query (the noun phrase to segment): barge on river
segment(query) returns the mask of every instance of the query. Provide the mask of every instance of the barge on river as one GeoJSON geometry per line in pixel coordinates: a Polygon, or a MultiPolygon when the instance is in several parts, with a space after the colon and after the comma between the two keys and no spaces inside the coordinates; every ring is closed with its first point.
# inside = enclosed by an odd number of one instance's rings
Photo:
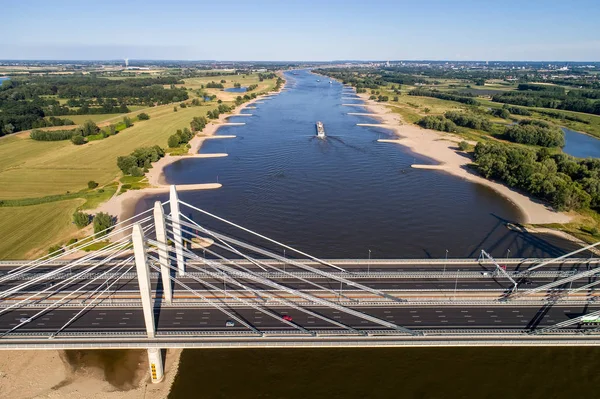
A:
{"type": "Polygon", "coordinates": [[[317,135],[318,138],[325,138],[325,132],[323,123],[321,121],[317,121],[316,123],[317,135]]]}

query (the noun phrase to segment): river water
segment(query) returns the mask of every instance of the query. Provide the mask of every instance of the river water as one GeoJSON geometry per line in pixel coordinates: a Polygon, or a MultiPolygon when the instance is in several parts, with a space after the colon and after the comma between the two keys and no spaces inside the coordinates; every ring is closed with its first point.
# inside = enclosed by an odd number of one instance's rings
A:
{"type": "MultiPolygon", "coordinates": [[[[366,258],[370,249],[374,258],[443,258],[448,250],[448,257],[477,257],[480,250],[484,249],[496,256],[526,256],[551,256],[561,254],[570,245],[556,238],[519,233],[506,229],[506,221],[519,222],[523,216],[514,205],[490,189],[438,171],[410,168],[411,163],[434,163],[429,159],[398,145],[377,142],[377,138],[387,138],[392,132],[379,128],[357,126],[357,123],[378,123],[370,117],[347,115],[353,112],[365,112],[364,108],[341,105],[362,103],[351,90],[336,82],[317,81],[318,76],[301,70],[297,75],[287,74],[287,91],[243,111],[254,116],[230,118],[230,122],[245,122],[244,126],[225,126],[219,129],[218,135],[236,135],[238,138],[206,141],[200,151],[205,153],[226,152],[230,156],[223,158],[182,160],[165,168],[166,181],[173,184],[219,182],[224,185],[221,189],[181,193],[182,199],[225,218],[319,257],[332,258],[366,258]],[[315,122],[324,122],[327,138],[322,140],[315,137],[315,122]]],[[[136,212],[148,209],[158,197],[153,196],[138,202],[136,212]]]]}
{"type": "Polygon", "coordinates": [[[563,148],[563,152],[572,155],[576,157],[585,158],[589,157],[600,158],[600,140],[594,137],[562,127],[565,134],[565,145],[563,148]]]}
{"type": "MultiPolygon", "coordinates": [[[[450,257],[477,257],[480,250],[485,249],[497,257],[509,256],[557,256],[573,246],[557,238],[513,232],[506,227],[506,221],[519,222],[522,216],[517,208],[492,190],[438,171],[409,168],[412,163],[434,163],[430,159],[413,153],[404,147],[376,141],[392,134],[385,129],[357,126],[357,123],[378,123],[374,119],[347,113],[364,112],[364,108],[341,105],[362,103],[351,90],[336,82],[317,82],[318,76],[301,70],[297,75],[287,74],[287,90],[244,111],[254,116],[231,118],[231,122],[245,122],[244,126],[225,126],[218,130],[218,135],[237,135],[235,139],[209,140],[200,151],[206,153],[227,152],[227,158],[183,160],[166,168],[165,176],[168,183],[181,184],[220,182],[224,186],[217,190],[179,193],[183,200],[316,256],[330,258],[366,258],[370,249],[374,258],[443,258],[447,249],[450,257]],[[315,121],[323,121],[327,135],[325,140],[316,139],[315,121]]],[[[479,393],[479,397],[494,397],[493,390],[506,396],[494,376],[496,366],[505,375],[517,377],[521,371],[510,374],[505,367],[519,362],[528,369],[541,371],[525,373],[530,377],[514,389],[523,389],[552,371],[541,368],[530,361],[538,356],[535,350],[510,349],[448,350],[332,350],[184,351],[170,398],[183,398],[197,396],[216,398],[355,397],[403,397],[398,393],[407,388],[408,397],[432,397],[431,379],[443,381],[447,388],[479,393]],[[483,370],[488,370],[458,387],[456,379],[431,377],[435,375],[471,375],[483,370]]],[[[150,208],[156,199],[165,200],[166,196],[153,196],[141,200],[136,207],[136,212],[150,208]]],[[[551,359],[569,358],[571,352],[550,350],[545,353],[551,359]]]]}

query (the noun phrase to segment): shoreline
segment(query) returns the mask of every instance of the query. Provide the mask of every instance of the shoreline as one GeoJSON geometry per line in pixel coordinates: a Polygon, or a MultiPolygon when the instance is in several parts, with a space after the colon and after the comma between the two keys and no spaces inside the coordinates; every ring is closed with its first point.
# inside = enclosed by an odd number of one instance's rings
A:
{"type": "Polygon", "coordinates": [[[387,125],[388,129],[394,132],[396,138],[379,141],[399,144],[408,148],[417,154],[422,155],[440,164],[433,166],[411,165],[416,168],[441,170],[450,174],[490,188],[505,198],[518,208],[523,218],[520,222],[526,224],[536,224],[567,223],[574,218],[564,213],[555,211],[548,206],[500,183],[486,179],[469,170],[468,165],[472,163],[471,159],[459,152],[456,146],[462,140],[454,135],[421,128],[415,125],[404,124],[399,115],[393,112],[384,105],[368,99],[368,94],[363,93],[357,94],[364,102],[370,113],[378,114],[377,118],[387,125]]]}
{"type": "MultiPolygon", "coordinates": [[[[228,113],[219,115],[219,118],[211,121],[206,125],[202,132],[197,132],[189,142],[190,146],[187,154],[173,156],[168,154],[153,164],[151,169],[145,174],[150,186],[139,190],[130,190],[120,195],[116,194],[107,201],[90,211],[91,213],[106,212],[117,217],[118,221],[126,220],[134,215],[136,203],[146,196],[159,193],[168,193],[171,185],[165,182],[164,169],[168,166],[184,159],[197,158],[208,158],[228,156],[228,154],[198,154],[205,140],[215,136],[219,128],[228,124],[227,119],[238,114],[244,109],[259,101],[277,94],[284,90],[287,84],[281,71],[277,71],[277,75],[283,78],[284,82],[278,91],[270,91],[238,106],[228,113]]],[[[203,184],[196,184],[176,185],[178,191],[215,189],[222,187],[220,183],[205,183],[203,184]]]]}

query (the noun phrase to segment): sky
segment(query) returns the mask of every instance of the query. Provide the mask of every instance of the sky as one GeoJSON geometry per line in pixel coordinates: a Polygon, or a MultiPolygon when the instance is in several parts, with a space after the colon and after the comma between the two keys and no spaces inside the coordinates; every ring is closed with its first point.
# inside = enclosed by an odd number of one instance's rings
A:
{"type": "Polygon", "coordinates": [[[2,0],[0,4],[0,59],[73,60],[103,60],[128,59],[295,61],[366,60],[457,60],[600,61],[600,0],[506,0],[498,1],[476,0],[303,0],[210,0],[160,0],[2,0]]]}

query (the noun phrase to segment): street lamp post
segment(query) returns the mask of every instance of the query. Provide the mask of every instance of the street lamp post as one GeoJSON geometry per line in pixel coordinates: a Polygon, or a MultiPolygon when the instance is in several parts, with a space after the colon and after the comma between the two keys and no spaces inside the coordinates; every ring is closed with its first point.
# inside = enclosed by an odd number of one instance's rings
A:
{"type": "Polygon", "coordinates": [[[507,260],[510,254],[510,249],[507,249],[507,253],[506,258],[507,260]]]}
{"type": "Polygon", "coordinates": [[[445,258],[444,269],[443,273],[445,276],[447,262],[448,260],[448,252],[449,252],[447,248],[445,251],[445,258]]]}
{"type": "Polygon", "coordinates": [[[371,255],[371,251],[369,248],[368,253],[369,253],[368,260],[368,275],[370,272],[370,265],[371,255]]]}
{"type": "Polygon", "coordinates": [[[456,275],[455,283],[454,294],[454,300],[456,300],[456,296],[457,286],[458,275],[460,271],[460,269],[458,269],[456,275]]]}

